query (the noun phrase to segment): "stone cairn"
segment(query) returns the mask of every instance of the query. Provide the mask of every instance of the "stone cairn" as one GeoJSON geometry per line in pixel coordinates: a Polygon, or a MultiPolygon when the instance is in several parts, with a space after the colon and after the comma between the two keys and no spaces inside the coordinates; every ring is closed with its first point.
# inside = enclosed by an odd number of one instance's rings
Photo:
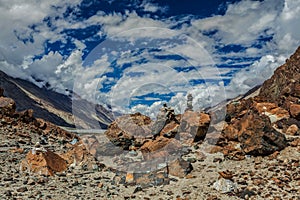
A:
{"type": "Polygon", "coordinates": [[[193,111],[193,107],[192,102],[193,104],[193,98],[192,94],[188,94],[187,97],[187,107],[185,111],[193,111]]]}

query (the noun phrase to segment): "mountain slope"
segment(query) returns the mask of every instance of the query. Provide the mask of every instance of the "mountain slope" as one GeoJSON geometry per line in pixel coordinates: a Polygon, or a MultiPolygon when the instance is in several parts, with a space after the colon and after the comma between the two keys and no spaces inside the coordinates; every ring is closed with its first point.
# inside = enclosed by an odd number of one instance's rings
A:
{"type": "Polygon", "coordinates": [[[17,78],[14,78],[9,76],[0,70],[0,85],[4,90],[4,95],[8,97],[13,98],[16,102],[18,111],[29,109],[33,109],[35,117],[44,119],[57,125],[61,126],[74,127],[75,123],[73,113],[76,115],[76,125],[85,128],[106,128],[113,118],[113,114],[102,106],[100,105],[95,105],[83,99],[77,98],[76,103],[76,108],[72,108],[72,101],[71,97],[49,90],[46,87],[40,88],[28,81],[17,78]],[[94,113],[90,113],[91,110],[96,113],[96,117],[94,113]]]}

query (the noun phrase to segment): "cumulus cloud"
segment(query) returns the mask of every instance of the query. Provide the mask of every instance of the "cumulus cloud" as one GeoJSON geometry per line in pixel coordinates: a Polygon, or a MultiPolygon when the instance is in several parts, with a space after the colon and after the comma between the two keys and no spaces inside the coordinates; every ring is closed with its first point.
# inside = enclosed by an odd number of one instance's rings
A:
{"type": "MultiPolygon", "coordinates": [[[[41,87],[47,83],[55,90],[66,93],[66,89],[73,90],[86,99],[111,105],[116,109],[126,112],[135,112],[139,111],[154,117],[163,101],[146,95],[152,93],[160,95],[172,93],[168,103],[175,108],[177,112],[181,112],[185,109],[186,93],[193,93],[195,108],[200,109],[216,104],[225,99],[245,92],[271,76],[275,68],[279,66],[296,48],[299,44],[300,38],[299,30],[300,24],[300,0],[258,1],[245,0],[229,5],[224,15],[217,15],[202,19],[195,16],[180,16],[162,19],[152,18],[148,15],[140,15],[135,11],[127,11],[123,14],[115,12],[107,13],[100,11],[87,19],[79,20],[72,16],[63,16],[68,7],[79,9],[80,0],[72,1],[60,1],[42,2],[35,0],[29,0],[25,2],[2,0],[0,4],[0,25],[2,29],[0,33],[0,68],[12,76],[28,79],[41,87]],[[96,47],[96,53],[91,52],[84,61],[84,52],[87,48],[87,39],[76,39],[68,35],[64,30],[83,30],[91,26],[96,26],[95,36],[107,39],[96,47]],[[45,51],[45,43],[56,43],[70,49],[68,54],[54,50],[45,51]],[[144,104],[130,105],[131,100],[144,95],[146,100],[155,102],[149,105],[144,104]],[[242,49],[236,51],[226,50],[219,50],[234,44],[242,49]],[[228,85],[223,83],[223,79],[232,79],[228,85]],[[86,64],[86,60],[93,61],[86,64]],[[70,42],[73,46],[69,47],[70,42]]],[[[136,7],[150,13],[158,13],[167,12],[167,8],[159,6],[150,1],[143,1],[136,7]]]]}

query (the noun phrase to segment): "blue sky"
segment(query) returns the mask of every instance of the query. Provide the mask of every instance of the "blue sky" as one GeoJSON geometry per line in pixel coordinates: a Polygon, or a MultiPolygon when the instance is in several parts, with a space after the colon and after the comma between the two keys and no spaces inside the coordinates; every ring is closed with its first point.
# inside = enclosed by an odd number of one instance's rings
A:
{"type": "Polygon", "coordinates": [[[177,1],[171,0],[99,0],[47,1],[29,0],[25,1],[9,0],[0,0],[0,25],[2,30],[0,34],[0,69],[13,76],[29,80],[41,87],[45,85],[59,92],[67,93],[72,90],[88,100],[111,105],[113,109],[123,112],[141,112],[153,117],[164,101],[175,107],[177,112],[182,112],[185,108],[185,100],[187,93],[193,93],[195,109],[202,109],[245,92],[268,78],[273,72],[299,45],[300,9],[300,0],[266,0],[262,1],[246,0],[212,0],[208,1],[196,0],[177,1]]]}

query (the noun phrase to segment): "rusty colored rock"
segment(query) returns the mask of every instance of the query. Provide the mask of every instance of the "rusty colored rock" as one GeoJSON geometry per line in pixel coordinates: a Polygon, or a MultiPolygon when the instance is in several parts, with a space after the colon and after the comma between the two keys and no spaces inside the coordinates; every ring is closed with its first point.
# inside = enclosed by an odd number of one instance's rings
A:
{"type": "Polygon", "coordinates": [[[287,135],[292,135],[293,136],[297,134],[299,130],[298,126],[294,124],[290,126],[289,126],[286,132],[287,135]]]}
{"type": "Polygon", "coordinates": [[[284,149],[287,145],[287,141],[284,135],[276,131],[271,125],[270,121],[267,117],[258,115],[254,113],[250,113],[241,121],[247,121],[248,126],[244,126],[245,130],[241,134],[238,139],[241,144],[241,147],[246,154],[259,155],[268,155],[276,151],[284,149]]]}
{"type": "Polygon", "coordinates": [[[149,141],[144,144],[140,149],[143,154],[146,158],[150,156],[152,159],[153,155],[157,155],[155,157],[163,152],[167,152],[168,154],[174,152],[180,151],[182,147],[181,143],[177,140],[173,138],[168,138],[161,136],[160,136],[154,140],[149,141]]]}
{"type": "Polygon", "coordinates": [[[224,136],[229,140],[231,140],[239,142],[242,150],[244,154],[261,155],[268,155],[276,151],[281,150],[287,146],[287,141],[284,135],[276,131],[272,126],[269,117],[265,115],[261,115],[253,110],[249,110],[240,120],[235,120],[225,128],[223,132],[224,136]]]}
{"type": "Polygon", "coordinates": [[[29,151],[25,158],[21,163],[21,167],[23,171],[27,170],[26,171],[38,174],[40,174],[48,176],[52,176],[57,172],[61,172],[66,170],[68,166],[65,160],[57,154],[49,150],[44,151],[38,150],[32,149],[34,150],[29,151]]]}
{"type": "Polygon", "coordinates": [[[178,124],[174,121],[173,121],[169,123],[161,130],[160,135],[167,137],[175,137],[176,133],[177,135],[178,130],[179,124],[178,124]]]}
{"type": "Polygon", "coordinates": [[[290,112],[292,117],[298,120],[300,120],[300,105],[298,104],[291,104],[290,107],[290,112]]]}
{"type": "Polygon", "coordinates": [[[258,113],[266,115],[270,118],[271,122],[272,123],[273,123],[285,118],[286,119],[288,119],[290,116],[288,111],[280,107],[279,107],[274,103],[265,102],[261,102],[259,103],[255,102],[253,106],[258,112],[258,113]]]}
{"type": "Polygon", "coordinates": [[[233,172],[227,170],[225,171],[218,172],[220,176],[221,177],[225,179],[230,179],[231,181],[233,177],[233,175],[234,177],[233,172]]]}

